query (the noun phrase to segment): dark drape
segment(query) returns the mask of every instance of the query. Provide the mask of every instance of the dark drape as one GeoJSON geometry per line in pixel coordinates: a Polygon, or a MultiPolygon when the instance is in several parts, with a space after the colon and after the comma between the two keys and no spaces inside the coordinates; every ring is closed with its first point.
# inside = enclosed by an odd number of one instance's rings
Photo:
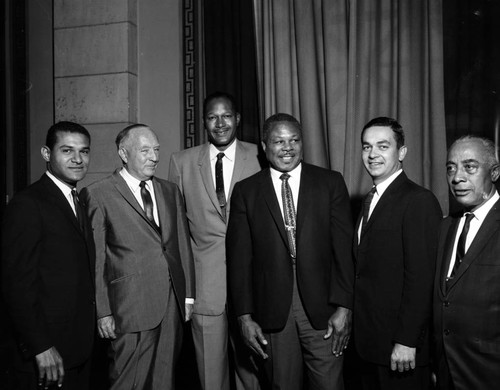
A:
{"type": "MultiPolygon", "coordinates": [[[[484,136],[496,141],[498,146],[498,136],[500,125],[500,46],[498,42],[500,35],[500,1],[494,0],[443,0],[444,67],[446,130],[448,146],[456,139],[463,135],[470,134],[484,136]]],[[[456,211],[460,207],[450,195],[450,212],[456,211]]]]}
{"type": "Polygon", "coordinates": [[[500,115],[500,47],[498,41],[500,34],[500,2],[493,0],[443,0],[443,19],[445,70],[444,76],[445,86],[445,103],[447,138],[448,144],[460,136],[470,133],[494,138],[495,123],[500,115]]]}
{"type": "Polygon", "coordinates": [[[257,144],[260,140],[259,133],[259,115],[257,95],[257,87],[253,11],[252,0],[205,0],[201,2],[203,7],[204,41],[204,70],[206,95],[218,91],[228,92],[236,98],[242,118],[238,135],[240,139],[257,144]]]}

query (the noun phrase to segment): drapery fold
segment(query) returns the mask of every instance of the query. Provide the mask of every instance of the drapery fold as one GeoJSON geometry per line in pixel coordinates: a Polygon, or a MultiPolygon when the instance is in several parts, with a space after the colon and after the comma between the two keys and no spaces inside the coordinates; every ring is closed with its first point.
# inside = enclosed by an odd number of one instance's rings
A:
{"type": "Polygon", "coordinates": [[[277,112],[291,113],[301,121],[304,131],[304,153],[306,161],[342,172],[352,196],[356,197],[366,192],[370,185],[370,180],[362,165],[360,135],[363,125],[376,116],[388,116],[396,118],[404,127],[409,151],[403,165],[411,179],[431,189],[437,196],[445,213],[448,207],[448,195],[445,177],[446,137],[445,132],[441,0],[406,1],[396,0],[254,0],[257,64],[262,120],[277,112]]]}

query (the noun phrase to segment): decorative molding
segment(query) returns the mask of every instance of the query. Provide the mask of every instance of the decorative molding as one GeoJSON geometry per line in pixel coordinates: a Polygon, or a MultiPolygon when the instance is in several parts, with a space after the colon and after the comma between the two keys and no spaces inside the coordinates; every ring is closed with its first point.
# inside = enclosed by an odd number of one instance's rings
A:
{"type": "Polygon", "coordinates": [[[199,122],[198,119],[197,70],[197,25],[196,21],[197,9],[197,0],[183,0],[183,55],[184,59],[183,63],[184,91],[184,132],[183,137],[184,148],[189,148],[199,144],[199,136],[196,129],[199,122]]]}

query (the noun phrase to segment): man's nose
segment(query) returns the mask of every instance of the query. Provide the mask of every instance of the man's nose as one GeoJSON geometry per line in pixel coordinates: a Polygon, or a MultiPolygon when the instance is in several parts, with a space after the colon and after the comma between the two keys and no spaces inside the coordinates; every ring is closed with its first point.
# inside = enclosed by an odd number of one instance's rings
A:
{"type": "Polygon", "coordinates": [[[72,161],[76,163],[80,163],[82,162],[82,158],[79,152],[76,152],[73,154],[72,161]]]}
{"type": "Polygon", "coordinates": [[[223,127],[225,125],[225,121],[224,121],[223,117],[217,117],[216,122],[216,127],[223,127]]]}

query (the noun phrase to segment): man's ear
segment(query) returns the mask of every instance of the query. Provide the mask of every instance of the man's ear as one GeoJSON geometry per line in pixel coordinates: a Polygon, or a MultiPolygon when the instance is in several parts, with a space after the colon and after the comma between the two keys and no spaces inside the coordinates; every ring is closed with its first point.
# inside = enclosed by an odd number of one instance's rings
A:
{"type": "Polygon", "coordinates": [[[262,147],[265,153],[266,150],[266,143],[263,141],[261,141],[261,142],[262,147]]]}
{"type": "Polygon", "coordinates": [[[120,147],[118,151],[118,153],[124,164],[128,162],[128,157],[126,149],[122,147],[120,147]]]}
{"type": "Polygon", "coordinates": [[[49,147],[44,145],[43,147],[42,145],[41,152],[42,157],[46,162],[50,162],[50,159],[51,151],[49,147]]]}
{"type": "Polygon", "coordinates": [[[493,165],[490,171],[491,178],[492,182],[496,182],[500,175],[500,164],[497,164],[493,165]]]}
{"type": "Polygon", "coordinates": [[[241,119],[240,113],[236,113],[236,127],[238,127],[240,122],[240,117],[241,119]]]}
{"type": "Polygon", "coordinates": [[[404,144],[399,150],[399,161],[402,163],[407,153],[407,148],[404,144]]]}

